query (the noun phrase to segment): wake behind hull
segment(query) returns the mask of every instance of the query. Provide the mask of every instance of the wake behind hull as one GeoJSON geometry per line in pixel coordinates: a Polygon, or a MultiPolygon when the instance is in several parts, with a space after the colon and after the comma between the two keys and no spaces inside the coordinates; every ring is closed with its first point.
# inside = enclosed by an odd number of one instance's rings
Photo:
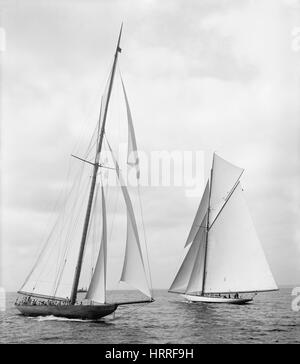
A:
{"type": "Polygon", "coordinates": [[[241,305],[246,304],[254,300],[252,299],[254,298],[233,298],[213,297],[205,296],[187,295],[183,295],[183,296],[187,301],[197,303],[195,302],[212,303],[221,303],[241,305]]]}
{"type": "Polygon", "coordinates": [[[117,309],[118,305],[116,304],[104,304],[100,305],[74,305],[58,306],[46,306],[20,305],[15,307],[20,311],[22,315],[32,317],[39,317],[52,316],[70,319],[93,320],[97,320],[108,315],[113,313],[117,309]]]}

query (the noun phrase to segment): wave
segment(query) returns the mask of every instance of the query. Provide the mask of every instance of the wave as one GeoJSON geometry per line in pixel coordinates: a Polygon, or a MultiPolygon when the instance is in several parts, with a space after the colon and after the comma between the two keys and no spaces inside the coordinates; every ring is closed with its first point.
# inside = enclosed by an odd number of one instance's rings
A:
{"type": "MultiPolygon", "coordinates": [[[[69,322],[78,322],[82,323],[95,322],[101,322],[101,318],[100,320],[89,320],[75,319],[71,319],[60,317],[58,317],[51,315],[47,316],[41,316],[33,318],[31,319],[34,319],[40,322],[48,321],[52,321],[69,322]]],[[[103,323],[103,320],[102,321],[103,323]]]]}

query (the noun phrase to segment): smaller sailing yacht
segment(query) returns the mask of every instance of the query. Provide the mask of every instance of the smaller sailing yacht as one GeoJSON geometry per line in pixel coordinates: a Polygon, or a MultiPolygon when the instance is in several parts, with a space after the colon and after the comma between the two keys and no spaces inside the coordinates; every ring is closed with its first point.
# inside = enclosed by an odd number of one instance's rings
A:
{"type": "MultiPolygon", "coordinates": [[[[153,302],[151,284],[151,276],[148,278],[140,242],[139,233],[132,202],[118,164],[105,134],[108,110],[119,53],[121,52],[120,43],[122,28],[121,27],[112,67],[104,100],[102,114],[102,103],[97,129],[95,147],[95,154],[93,162],[76,156],[87,166],[92,168],[92,176],[88,175],[88,187],[84,191],[89,191],[86,210],[81,222],[82,204],[86,202],[84,193],[82,198],[76,194],[76,203],[70,205],[71,215],[77,205],[79,212],[67,226],[69,219],[65,218],[56,238],[52,238],[51,234],[36,263],[18,293],[26,297],[16,303],[16,307],[24,316],[53,316],[73,319],[96,320],[112,313],[121,305],[145,303],[153,302]],[[127,216],[127,226],[126,243],[123,267],[120,281],[125,282],[144,294],[147,298],[134,301],[114,302],[107,302],[106,292],[107,272],[107,249],[109,237],[107,231],[107,213],[105,193],[102,178],[99,178],[102,168],[113,169],[119,182],[125,204],[127,216]],[[101,238],[96,243],[98,252],[96,262],[92,269],[92,275],[87,289],[79,289],[85,258],[87,243],[98,227],[102,226],[101,238]],[[101,152],[105,139],[116,168],[105,167],[101,162],[101,152]],[[78,299],[78,293],[84,293],[87,291],[82,303],[78,299]],[[95,218],[97,212],[101,217],[98,222],[95,218]]],[[[135,136],[127,97],[123,81],[122,82],[127,113],[128,129],[128,164],[134,166],[137,170],[137,180],[139,177],[138,156],[135,136]]],[[[80,183],[82,178],[77,178],[74,183],[80,183]]]]}
{"type": "Polygon", "coordinates": [[[190,302],[228,303],[233,304],[244,304],[252,301],[254,295],[260,292],[274,291],[278,289],[268,265],[263,250],[259,241],[244,198],[240,180],[242,174],[244,170],[226,161],[214,153],[210,177],[207,183],[185,246],[188,251],[178,272],[168,292],[182,294],[184,298],[190,302]]]}

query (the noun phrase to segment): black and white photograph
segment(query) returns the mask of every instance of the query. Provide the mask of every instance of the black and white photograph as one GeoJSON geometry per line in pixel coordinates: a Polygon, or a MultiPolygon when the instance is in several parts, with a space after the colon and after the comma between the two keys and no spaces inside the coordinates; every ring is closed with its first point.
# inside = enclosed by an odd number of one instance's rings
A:
{"type": "Polygon", "coordinates": [[[0,0],[0,344],[102,344],[99,360],[200,359],[199,344],[300,344],[300,0],[0,0]]]}

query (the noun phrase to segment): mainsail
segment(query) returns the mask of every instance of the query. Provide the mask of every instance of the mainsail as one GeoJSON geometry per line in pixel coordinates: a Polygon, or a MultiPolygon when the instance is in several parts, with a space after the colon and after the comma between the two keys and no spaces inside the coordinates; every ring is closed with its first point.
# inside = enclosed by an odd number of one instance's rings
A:
{"type": "Polygon", "coordinates": [[[68,299],[70,298],[77,257],[80,243],[79,239],[81,224],[84,218],[84,213],[81,208],[83,202],[86,197],[86,193],[83,192],[86,188],[86,183],[79,180],[76,180],[68,199],[64,205],[63,210],[59,217],[50,235],[30,273],[18,293],[34,296],[52,299],[68,299]],[[80,197],[73,199],[75,191],[80,191],[80,197]]]}
{"type": "Polygon", "coordinates": [[[251,292],[276,290],[277,287],[270,270],[256,232],[245,201],[240,183],[239,183],[232,194],[216,221],[213,225],[209,232],[208,237],[207,265],[206,269],[207,273],[205,283],[205,293],[244,292],[251,292]]]}
{"type": "Polygon", "coordinates": [[[212,171],[210,180],[206,187],[187,241],[186,246],[191,245],[170,289],[171,292],[178,292],[204,294],[215,294],[222,293],[272,291],[278,289],[271,272],[255,230],[252,220],[245,201],[239,179],[244,170],[235,166],[214,154],[212,171]],[[204,216],[203,220],[199,219],[204,216]]]}

